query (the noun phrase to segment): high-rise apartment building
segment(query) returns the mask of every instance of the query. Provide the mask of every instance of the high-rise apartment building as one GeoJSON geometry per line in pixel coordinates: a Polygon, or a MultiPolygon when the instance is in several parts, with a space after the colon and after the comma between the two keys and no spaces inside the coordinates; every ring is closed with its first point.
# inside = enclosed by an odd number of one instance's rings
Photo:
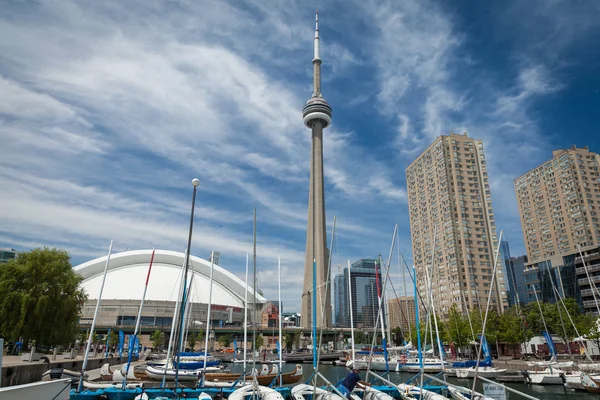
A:
{"type": "Polygon", "coordinates": [[[553,158],[514,180],[529,265],[554,258],[566,256],[578,251],[578,244],[583,249],[589,249],[600,245],[600,224],[598,220],[600,212],[600,185],[599,174],[600,156],[590,151],[586,148],[574,148],[554,151],[553,158]]]}
{"type": "MultiPolygon", "coordinates": [[[[554,285],[566,296],[575,298],[589,311],[597,312],[590,285],[578,250],[592,261],[600,248],[600,155],[589,151],[588,147],[578,148],[574,146],[569,149],[555,150],[551,159],[523,175],[515,179],[514,184],[518,202],[528,261],[524,273],[528,302],[537,295],[542,301],[555,301],[554,285]]],[[[600,282],[600,266],[593,268],[589,266],[590,279],[596,282],[600,282]]]]}
{"type": "Polygon", "coordinates": [[[462,293],[469,308],[485,307],[489,292],[492,291],[491,306],[502,312],[507,306],[506,290],[502,267],[498,267],[495,282],[492,288],[493,260],[498,243],[489,182],[482,141],[467,137],[466,133],[462,135],[452,133],[438,138],[406,169],[412,243],[413,260],[416,268],[418,287],[423,296],[426,292],[426,271],[433,265],[433,293],[436,309],[445,316],[454,303],[463,307],[462,293]],[[432,260],[434,233],[436,237],[435,256],[432,260]]]}
{"type": "Polygon", "coordinates": [[[388,307],[390,326],[392,329],[398,327],[407,335],[412,327],[416,325],[416,314],[414,298],[413,296],[400,296],[402,297],[392,298],[388,300],[388,307]]]}

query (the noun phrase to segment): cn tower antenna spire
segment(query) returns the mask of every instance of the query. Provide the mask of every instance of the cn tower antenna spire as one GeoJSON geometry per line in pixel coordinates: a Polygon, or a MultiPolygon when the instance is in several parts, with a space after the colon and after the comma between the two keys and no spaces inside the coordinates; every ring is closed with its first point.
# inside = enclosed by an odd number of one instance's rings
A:
{"type": "Polygon", "coordinates": [[[318,25],[318,10],[316,10],[316,15],[315,20],[316,24],[315,26],[314,49],[314,57],[312,61],[313,63],[314,75],[313,79],[314,83],[313,97],[322,97],[321,92],[321,73],[320,68],[321,64],[321,60],[319,52],[320,48],[319,32],[318,25]]]}

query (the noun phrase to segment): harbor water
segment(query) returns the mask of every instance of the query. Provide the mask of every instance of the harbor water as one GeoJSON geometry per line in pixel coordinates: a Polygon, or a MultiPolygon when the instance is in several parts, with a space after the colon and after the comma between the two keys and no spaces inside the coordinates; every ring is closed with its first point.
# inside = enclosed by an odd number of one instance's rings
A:
{"type": "MultiPolygon", "coordinates": [[[[561,400],[565,399],[574,400],[580,400],[598,398],[598,394],[570,390],[558,385],[550,385],[544,386],[521,383],[504,383],[504,385],[515,389],[543,400],[561,400]]],[[[345,378],[347,371],[345,367],[329,365],[319,365],[319,372],[334,384],[345,378]]],[[[395,383],[403,383],[414,377],[414,374],[401,373],[397,372],[390,372],[389,380],[395,383]]],[[[471,388],[473,383],[473,379],[466,379],[448,378],[448,382],[457,385],[471,388]]],[[[304,382],[309,379],[313,371],[312,364],[303,364],[304,373],[303,380],[304,382]]],[[[238,364],[230,364],[232,372],[242,372],[242,366],[238,364]]],[[[284,364],[283,368],[284,372],[290,371],[294,368],[295,364],[284,364]]],[[[506,398],[513,400],[524,398],[511,392],[506,398]]],[[[366,371],[360,371],[361,378],[365,379],[366,371]]],[[[477,391],[483,392],[481,384],[478,384],[477,391]]],[[[380,375],[386,377],[384,372],[376,372],[380,375]]],[[[432,382],[431,385],[438,385],[432,382]]]]}

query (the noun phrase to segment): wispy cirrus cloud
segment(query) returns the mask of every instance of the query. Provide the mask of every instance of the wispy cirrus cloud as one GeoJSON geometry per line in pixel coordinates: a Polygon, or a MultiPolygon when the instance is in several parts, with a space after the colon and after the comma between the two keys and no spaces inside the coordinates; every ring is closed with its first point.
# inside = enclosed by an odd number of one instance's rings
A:
{"type": "MultiPolygon", "coordinates": [[[[80,261],[102,254],[108,238],[118,239],[125,248],[160,246],[176,250],[184,247],[192,177],[200,177],[195,253],[201,256],[218,249],[233,272],[243,276],[244,254],[251,250],[252,208],[258,208],[259,263],[267,296],[275,297],[273,282],[277,254],[285,267],[285,303],[298,307],[304,257],[310,141],[310,132],[302,124],[300,110],[311,94],[313,5],[270,1],[220,2],[77,2],[64,0],[51,3],[12,3],[0,18],[0,128],[4,150],[0,162],[0,185],[14,189],[0,197],[2,224],[0,240],[26,249],[36,243],[65,246],[80,261]]],[[[560,141],[546,134],[537,106],[540,101],[560,97],[570,85],[565,70],[576,64],[584,39],[598,30],[593,4],[577,10],[566,2],[509,3],[496,13],[471,14],[438,1],[409,1],[401,2],[356,2],[327,4],[320,7],[324,95],[333,107],[333,125],[325,131],[324,142],[328,222],[336,213],[339,223],[334,256],[337,264],[387,251],[394,223],[399,221],[402,252],[411,252],[403,169],[437,136],[453,130],[484,140],[498,225],[507,227],[515,241],[521,240],[511,179],[545,158],[560,141]],[[516,18],[538,22],[513,25],[516,18]]]]}

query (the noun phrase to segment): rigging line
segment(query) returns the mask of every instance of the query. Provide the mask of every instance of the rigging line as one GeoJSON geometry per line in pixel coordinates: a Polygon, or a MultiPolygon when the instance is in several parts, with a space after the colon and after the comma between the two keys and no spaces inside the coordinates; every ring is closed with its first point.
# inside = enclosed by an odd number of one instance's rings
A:
{"type": "MultiPolygon", "coordinates": [[[[378,318],[376,318],[375,324],[375,328],[373,332],[373,338],[369,355],[367,366],[367,372],[366,376],[368,376],[370,372],[371,363],[375,341],[377,336],[377,330],[380,318],[379,317],[379,313],[382,313],[382,301],[379,307],[378,318]]],[[[392,259],[394,246],[398,228],[398,224],[395,224],[394,232],[388,260],[388,264],[390,264],[392,259]]],[[[383,282],[383,286],[384,288],[387,284],[389,276],[390,268],[386,268],[386,274],[385,278],[383,282]]],[[[378,262],[382,263],[381,257],[378,262]]]]}
{"type": "Polygon", "coordinates": [[[494,266],[492,276],[492,280],[489,287],[487,302],[486,307],[485,318],[483,319],[480,345],[478,349],[477,359],[475,369],[475,375],[472,390],[474,393],[477,380],[480,362],[480,358],[483,345],[488,314],[491,301],[491,297],[493,292],[494,283],[497,273],[499,251],[503,235],[503,231],[501,230],[498,241],[498,246],[495,253],[494,260],[494,266]]]}
{"type": "MultiPolygon", "coordinates": [[[[553,284],[553,289],[560,299],[561,303],[562,304],[569,319],[578,337],[581,338],[581,336],[578,331],[578,330],[571,317],[564,303],[563,299],[558,292],[557,286],[553,284]]],[[[592,360],[585,345],[581,345],[581,347],[583,347],[586,357],[589,361],[593,361],[592,360]]]]}
{"type": "MultiPolygon", "coordinates": [[[[398,303],[399,309],[399,313],[402,318],[407,325],[408,325],[407,319],[402,310],[400,299],[396,292],[395,288],[393,284],[393,282],[390,278],[390,285],[398,303]]],[[[401,326],[400,328],[403,335],[404,337],[404,332],[401,326]]]]}
{"type": "MultiPolygon", "coordinates": [[[[320,349],[321,349],[323,333],[325,324],[324,323],[326,301],[323,302],[321,294],[322,290],[318,291],[321,303],[321,327],[319,341],[318,345],[319,351],[317,354],[317,368],[314,374],[318,374],[318,367],[320,359],[320,349]]],[[[332,260],[332,255],[330,251],[328,258],[327,274],[326,278],[325,287],[325,294],[326,300],[329,290],[330,275],[332,260]]],[[[334,214],[331,243],[330,247],[333,247],[333,242],[335,238],[336,217],[334,214]]],[[[313,349],[314,352],[316,349],[313,349]]]]}
{"type": "MultiPolygon", "coordinates": [[[[426,348],[428,328],[430,335],[432,335],[431,318],[431,314],[432,309],[434,314],[433,313],[434,320],[436,317],[433,305],[433,295],[432,291],[433,275],[435,271],[435,258],[436,250],[437,230],[437,226],[434,226],[433,240],[431,252],[431,269],[425,264],[425,284],[428,289],[427,291],[428,307],[427,318],[424,342],[424,348],[426,348]]],[[[424,370],[421,370],[420,393],[422,396],[423,380],[424,376],[423,375],[424,370]]],[[[433,340],[433,336],[431,340],[432,351],[435,356],[433,340]]],[[[444,370],[443,365],[444,367],[443,360],[441,360],[442,371],[444,370]]],[[[440,360],[441,358],[441,351],[440,353],[440,360]]]]}
{"type": "MultiPolygon", "coordinates": [[[[428,309],[418,288],[418,282],[415,282],[415,278],[411,272],[409,267],[408,266],[404,257],[402,257],[402,259],[406,269],[408,272],[412,282],[417,284],[417,295],[425,313],[427,313],[428,309]]],[[[416,271],[415,269],[415,273],[416,275],[416,271]]]]}

